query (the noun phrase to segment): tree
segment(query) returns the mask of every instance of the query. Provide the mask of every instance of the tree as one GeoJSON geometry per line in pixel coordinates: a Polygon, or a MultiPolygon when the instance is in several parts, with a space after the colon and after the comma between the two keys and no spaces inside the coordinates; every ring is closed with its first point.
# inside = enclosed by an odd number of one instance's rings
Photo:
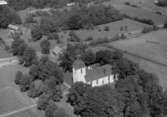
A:
{"type": "Polygon", "coordinates": [[[70,94],[69,92],[68,97],[67,103],[68,102],[72,105],[77,105],[75,104],[79,103],[81,98],[79,97],[82,97],[86,91],[90,88],[90,85],[85,84],[81,82],[78,82],[73,85],[72,86],[69,90],[70,94]]]}
{"type": "Polygon", "coordinates": [[[96,57],[95,52],[94,54],[91,50],[87,50],[82,56],[82,59],[86,65],[89,65],[87,66],[91,65],[96,62],[96,57]]]}
{"type": "Polygon", "coordinates": [[[63,83],[63,75],[62,71],[57,64],[53,62],[46,57],[42,57],[44,58],[40,59],[40,61],[38,61],[38,63],[34,65],[30,68],[29,74],[31,74],[31,76],[32,76],[34,80],[40,80],[45,81],[49,79],[53,78],[57,85],[59,85],[63,83]]]}
{"type": "Polygon", "coordinates": [[[43,54],[49,54],[50,52],[50,42],[47,40],[43,40],[40,42],[41,52],[43,54]]]}
{"type": "Polygon", "coordinates": [[[68,44],[66,50],[62,51],[64,52],[59,56],[60,64],[60,66],[66,71],[72,71],[72,65],[75,60],[76,60],[77,56],[77,55],[81,55],[81,56],[86,52],[87,46],[82,43],[81,43],[74,45],[68,44]]]}
{"type": "Polygon", "coordinates": [[[0,15],[0,28],[7,28],[9,24],[9,23],[8,19],[1,14],[0,15]]]}
{"type": "Polygon", "coordinates": [[[41,30],[40,26],[36,25],[32,28],[31,33],[32,39],[33,41],[37,41],[41,39],[43,35],[41,30]]]}
{"type": "Polygon", "coordinates": [[[102,65],[110,63],[111,60],[112,62],[113,53],[109,50],[100,50],[102,51],[98,51],[96,54],[96,62],[102,64],[102,65]]]}
{"type": "Polygon", "coordinates": [[[58,84],[57,80],[53,77],[49,78],[47,81],[46,79],[46,84],[48,88],[47,94],[48,94],[53,101],[60,101],[60,100],[62,97],[62,92],[61,85],[58,84]]]}
{"type": "Polygon", "coordinates": [[[47,105],[48,106],[50,98],[47,94],[42,94],[39,98],[38,100],[37,107],[39,110],[46,110],[47,105]]]}
{"type": "Polygon", "coordinates": [[[15,84],[19,85],[23,76],[23,73],[21,71],[17,71],[15,78],[15,84]]]}
{"type": "Polygon", "coordinates": [[[93,88],[86,84],[80,83],[75,83],[71,88],[69,92],[68,99],[67,101],[74,107],[74,112],[79,115],[89,117],[105,117],[116,116],[120,116],[121,114],[123,104],[122,103],[120,99],[121,97],[111,86],[97,87],[95,87],[93,88]]]}
{"type": "Polygon", "coordinates": [[[13,55],[19,56],[23,56],[25,50],[27,46],[27,45],[24,40],[18,39],[13,41],[11,46],[13,55]]]}
{"type": "Polygon", "coordinates": [[[55,40],[59,41],[59,35],[58,34],[54,32],[55,33],[52,33],[48,34],[48,40],[55,40]]]}
{"type": "Polygon", "coordinates": [[[18,86],[20,86],[20,90],[23,92],[28,91],[30,87],[31,83],[31,78],[26,74],[24,75],[23,75],[20,81],[20,85],[18,86]]]}
{"type": "Polygon", "coordinates": [[[24,62],[24,66],[29,67],[30,66],[37,61],[37,56],[35,50],[29,47],[28,46],[25,50],[23,55],[22,58],[24,62]]]}
{"type": "Polygon", "coordinates": [[[46,93],[48,89],[46,85],[40,80],[34,80],[36,81],[32,81],[30,88],[30,90],[28,92],[28,96],[34,98],[38,97],[44,93],[46,93]]]}
{"type": "Polygon", "coordinates": [[[45,112],[45,116],[48,117],[55,117],[54,114],[58,108],[54,102],[52,101],[50,101],[46,108],[45,112]]]}
{"type": "Polygon", "coordinates": [[[54,113],[54,117],[69,117],[68,113],[67,115],[65,111],[65,110],[59,108],[57,109],[56,109],[54,113]]]}

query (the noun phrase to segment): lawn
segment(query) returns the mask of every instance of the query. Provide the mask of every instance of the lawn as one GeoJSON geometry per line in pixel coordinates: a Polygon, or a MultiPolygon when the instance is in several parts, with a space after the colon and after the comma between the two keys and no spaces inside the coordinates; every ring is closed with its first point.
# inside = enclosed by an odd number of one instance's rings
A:
{"type": "Polygon", "coordinates": [[[122,31],[120,31],[121,26],[125,26],[126,24],[128,27],[128,31],[126,32],[131,32],[135,31],[142,30],[144,26],[148,26],[148,25],[141,23],[128,19],[124,19],[119,21],[118,21],[102,25],[97,26],[94,30],[80,30],[75,32],[78,36],[79,37],[83,40],[87,39],[89,37],[93,37],[95,39],[103,38],[106,37],[111,38],[122,31]],[[107,25],[108,26],[110,30],[108,31],[104,31],[104,29],[107,25]]]}
{"type": "MultiPolygon", "coordinates": [[[[111,45],[119,49],[127,51],[136,55],[137,55],[150,59],[154,61],[156,61],[160,63],[165,64],[167,65],[167,52],[166,54],[167,48],[167,38],[166,40],[167,34],[167,30],[160,30],[155,32],[149,33],[140,37],[128,40],[123,40],[111,43],[110,45],[111,45]]],[[[160,79],[160,84],[166,88],[167,88],[167,77],[166,79],[167,73],[167,68],[165,67],[160,66],[156,64],[156,65],[153,64],[149,62],[143,61],[139,59],[138,58],[137,62],[141,64],[142,68],[147,69],[147,71],[149,71],[153,73],[156,73],[160,79]]],[[[136,57],[135,60],[136,61],[136,57]]]]}

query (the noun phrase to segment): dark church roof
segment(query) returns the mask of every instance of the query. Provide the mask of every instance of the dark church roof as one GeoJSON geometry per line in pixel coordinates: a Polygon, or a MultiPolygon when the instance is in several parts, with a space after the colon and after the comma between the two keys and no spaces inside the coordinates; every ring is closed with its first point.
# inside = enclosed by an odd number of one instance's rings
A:
{"type": "Polygon", "coordinates": [[[73,68],[78,69],[85,67],[85,63],[80,59],[78,57],[78,59],[74,61],[73,66],[73,68]]]}
{"type": "Polygon", "coordinates": [[[96,67],[98,68],[88,69],[87,69],[85,78],[87,82],[99,79],[103,77],[108,76],[112,74],[112,66],[108,64],[107,65],[96,67]]]}

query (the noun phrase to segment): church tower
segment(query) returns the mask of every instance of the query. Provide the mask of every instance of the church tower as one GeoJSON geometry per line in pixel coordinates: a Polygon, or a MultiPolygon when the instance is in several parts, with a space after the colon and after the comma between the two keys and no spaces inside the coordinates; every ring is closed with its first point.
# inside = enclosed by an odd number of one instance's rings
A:
{"type": "Polygon", "coordinates": [[[81,60],[79,56],[78,56],[74,63],[73,64],[73,80],[74,84],[76,82],[82,82],[86,83],[85,77],[86,73],[86,68],[85,63],[81,60]]]}

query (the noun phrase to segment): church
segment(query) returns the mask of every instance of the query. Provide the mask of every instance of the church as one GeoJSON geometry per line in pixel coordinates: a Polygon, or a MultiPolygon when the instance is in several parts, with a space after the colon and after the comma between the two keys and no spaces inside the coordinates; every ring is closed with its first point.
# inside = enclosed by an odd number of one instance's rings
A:
{"type": "Polygon", "coordinates": [[[87,84],[89,84],[93,87],[101,86],[109,84],[113,84],[115,80],[119,79],[117,74],[113,74],[112,70],[112,66],[108,64],[106,65],[100,66],[99,64],[95,64],[87,67],[84,62],[80,59],[78,58],[73,64],[73,83],[79,82],[83,82],[87,84]]]}

